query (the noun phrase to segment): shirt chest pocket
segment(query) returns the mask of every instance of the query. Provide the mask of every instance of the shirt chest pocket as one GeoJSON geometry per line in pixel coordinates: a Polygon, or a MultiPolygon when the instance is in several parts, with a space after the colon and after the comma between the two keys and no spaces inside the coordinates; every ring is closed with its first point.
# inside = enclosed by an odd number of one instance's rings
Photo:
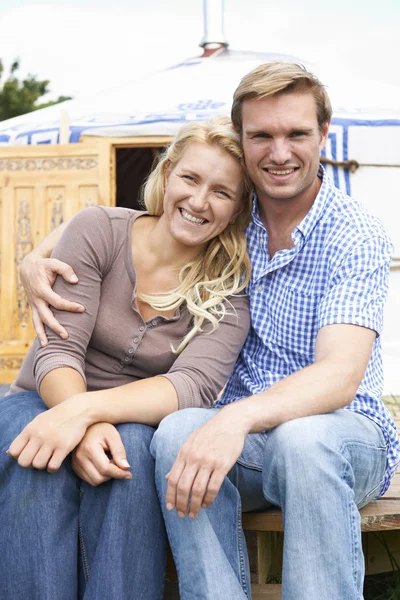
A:
{"type": "Polygon", "coordinates": [[[290,353],[302,356],[307,364],[314,360],[316,335],[318,331],[318,310],[321,296],[301,292],[289,286],[277,288],[275,295],[268,300],[267,311],[271,326],[271,335],[273,343],[284,352],[286,348],[290,353]]]}

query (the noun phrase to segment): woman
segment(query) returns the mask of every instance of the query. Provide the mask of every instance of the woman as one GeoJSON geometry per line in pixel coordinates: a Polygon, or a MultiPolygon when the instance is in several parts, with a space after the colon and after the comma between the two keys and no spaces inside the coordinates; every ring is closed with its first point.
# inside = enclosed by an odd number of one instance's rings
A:
{"type": "Polygon", "coordinates": [[[186,407],[211,405],[232,368],[249,328],[248,301],[240,294],[250,277],[243,231],[250,218],[250,184],[245,172],[239,140],[228,119],[222,118],[203,124],[190,124],[183,127],[150,176],[143,193],[148,214],[121,208],[90,207],[75,216],[52,255],[72,265],[80,281],[73,287],[58,277],[54,291],[84,305],[84,313],[54,313],[70,336],[62,341],[49,329],[47,346],[35,341],[8,396],[0,404],[0,432],[2,443],[0,489],[2,522],[1,540],[4,551],[0,569],[0,599],[74,600],[78,594],[78,557],[81,565],[80,596],[87,600],[137,598],[153,600],[162,599],[166,538],[154,483],[154,470],[149,448],[155,426],[169,413],[186,407]]]}

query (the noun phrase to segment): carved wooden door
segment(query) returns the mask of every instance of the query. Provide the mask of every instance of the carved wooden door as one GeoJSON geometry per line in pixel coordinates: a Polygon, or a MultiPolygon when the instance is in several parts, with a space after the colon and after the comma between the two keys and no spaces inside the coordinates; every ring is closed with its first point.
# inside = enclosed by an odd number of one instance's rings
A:
{"type": "Polygon", "coordinates": [[[19,277],[19,265],[23,257],[40,242],[47,233],[82,209],[93,204],[114,205],[115,199],[114,185],[112,178],[114,172],[112,147],[106,139],[97,142],[64,145],[52,145],[0,148],[0,383],[9,383],[13,380],[35,335],[31,322],[30,310],[19,277]]]}

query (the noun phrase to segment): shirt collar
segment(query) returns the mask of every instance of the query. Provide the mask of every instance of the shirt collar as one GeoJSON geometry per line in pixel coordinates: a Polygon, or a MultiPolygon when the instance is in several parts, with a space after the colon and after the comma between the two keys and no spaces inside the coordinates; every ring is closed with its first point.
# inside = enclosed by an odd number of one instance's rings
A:
{"type": "MultiPolygon", "coordinates": [[[[331,193],[334,186],[332,182],[327,175],[324,168],[321,164],[319,167],[318,176],[321,180],[321,186],[317,196],[311,208],[307,214],[297,227],[295,227],[293,233],[298,231],[302,234],[304,238],[308,237],[324,213],[325,208],[331,197],[331,193]]],[[[265,229],[265,227],[260,217],[257,193],[254,190],[253,195],[253,204],[252,215],[254,224],[265,229]]]]}

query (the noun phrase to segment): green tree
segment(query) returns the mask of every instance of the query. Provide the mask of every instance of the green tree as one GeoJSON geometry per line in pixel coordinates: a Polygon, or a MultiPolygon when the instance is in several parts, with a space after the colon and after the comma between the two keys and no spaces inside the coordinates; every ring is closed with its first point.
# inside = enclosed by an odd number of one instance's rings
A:
{"type": "Polygon", "coordinates": [[[60,96],[57,100],[43,104],[36,104],[37,100],[49,92],[49,80],[38,80],[36,76],[28,75],[26,79],[21,80],[17,77],[16,72],[19,67],[19,60],[15,60],[11,66],[9,76],[2,82],[4,74],[4,67],[0,58],[0,121],[1,121],[61,102],[71,98],[66,96],[60,96]]]}

